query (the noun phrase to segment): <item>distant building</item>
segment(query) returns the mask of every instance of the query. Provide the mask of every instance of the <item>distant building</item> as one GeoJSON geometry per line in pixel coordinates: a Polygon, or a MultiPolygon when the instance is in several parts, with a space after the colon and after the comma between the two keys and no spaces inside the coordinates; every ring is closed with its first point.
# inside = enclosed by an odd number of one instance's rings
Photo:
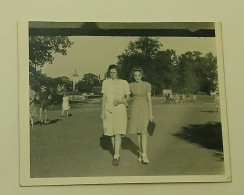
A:
{"type": "Polygon", "coordinates": [[[75,70],[75,71],[73,75],[73,91],[77,90],[77,85],[79,78],[78,80],[78,75],[76,69],[75,70]]]}

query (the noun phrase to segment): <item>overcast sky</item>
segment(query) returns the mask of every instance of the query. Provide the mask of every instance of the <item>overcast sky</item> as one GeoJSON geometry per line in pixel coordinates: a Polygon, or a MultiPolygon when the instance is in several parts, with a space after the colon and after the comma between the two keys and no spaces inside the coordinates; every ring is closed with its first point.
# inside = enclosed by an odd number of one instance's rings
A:
{"type": "MultiPolygon", "coordinates": [[[[75,43],[71,47],[67,49],[67,55],[55,54],[53,63],[44,65],[43,73],[44,73],[53,78],[63,76],[68,76],[71,80],[75,69],[76,69],[79,76],[80,81],[85,73],[92,73],[97,75],[100,74],[102,79],[109,65],[117,63],[117,56],[119,55],[127,48],[129,41],[133,41],[138,40],[138,37],[117,37],[107,36],[109,37],[101,36],[73,36],[69,37],[70,41],[75,43]]],[[[172,37],[160,37],[159,40],[163,45],[161,49],[165,50],[168,49],[172,49],[176,51],[177,55],[179,55],[188,51],[200,51],[204,55],[209,52],[212,52],[216,56],[216,49],[215,38],[204,38],[172,37]]]]}

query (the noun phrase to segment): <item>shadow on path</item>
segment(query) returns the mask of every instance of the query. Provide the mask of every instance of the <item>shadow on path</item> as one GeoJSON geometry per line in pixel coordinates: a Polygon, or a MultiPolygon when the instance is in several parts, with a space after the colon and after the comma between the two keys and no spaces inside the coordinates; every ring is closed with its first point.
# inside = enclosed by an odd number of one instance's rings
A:
{"type": "Polygon", "coordinates": [[[48,125],[49,124],[53,124],[59,122],[57,121],[61,121],[61,119],[56,119],[49,121],[48,125]]]}
{"type": "MultiPolygon", "coordinates": [[[[139,147],[136,145],[134,143],[130,138],[126,137],[122,137],[121,146],[122,149],[125,150],[129,150],[134,154],[137,156],[139,156],[139,147]]],[[[108,150],[113,156],[113,146],[112,148],[111,138],[108,136],[104,136],[103,134],[100,138],[100,148],[101,146],[103,150],[108,150]]]]}
{"type": "Polygon", "coordinates": [[[201,110],[201,112],[216,113],[216,111],[210,110],[201,110]]]}
{"type": "Polygon", "coordinates": [[[113,150],[110,136],[106,136],[102,135],[100,138],[100,148],[101,146],[103,150],[108,150],[113,156],[113,150]]]}
{"type": "Polygon", "coordinates": [[[136,145],[135,144],[129,137],[124,137],[123,136],[121,145],[122,149],[126,150],[130,150],[131,152],[137,156],[139,156],[139,147],[136,145]]]}
{"type": "Polygon", "coordinates": [[[183,127],[181,131],[173,135],[183,139],[191,143],[196,143],[208,149],[213,149],[219,151],[218,155],[220,158],[223,151],[222,131],[221,124],[220,122],[210,123],[210,122],[205,124],[199,125],[188,125],[187,127],[183,127]]]}

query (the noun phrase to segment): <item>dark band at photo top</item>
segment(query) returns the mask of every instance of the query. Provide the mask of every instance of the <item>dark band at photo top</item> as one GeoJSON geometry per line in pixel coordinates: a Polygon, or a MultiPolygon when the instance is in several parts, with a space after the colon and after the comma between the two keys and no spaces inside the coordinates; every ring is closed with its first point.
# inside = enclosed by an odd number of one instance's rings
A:
{"type": "Polygon", "coordinates": [[[215,30],[214,23],[210,22],[202,23],[193,22],[179,23],[162,23],[158,22],[154,23],[115,23],[103,22],[99,23],[95,22],[87,22],[83,23],[77,22],[73,23],[63,22],[29,22],[29,35],[34,36],[50,36],[54,35],[67,36],[155,36],[178,37],[215,37],[215,30]]]}

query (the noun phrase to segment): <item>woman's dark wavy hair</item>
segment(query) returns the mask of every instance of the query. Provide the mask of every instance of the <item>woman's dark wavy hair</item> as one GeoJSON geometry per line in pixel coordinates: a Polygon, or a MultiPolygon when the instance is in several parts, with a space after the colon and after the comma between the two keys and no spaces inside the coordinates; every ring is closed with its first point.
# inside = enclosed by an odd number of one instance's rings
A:
{"type": "Polygon", "coordinates": [[[107,71],[106,74],[106,78],[111,78],[110,73],[111,68],[112,69],[116,69],[117,71],[117,77],[118,75],[118,66],[114,64],[113,64],[109,66],[107,71]]]}
{"type": "Polygon", "coordinates": [[[146,78],[143,70],[141,67],[137,66],[138,67],[134,67],[131,72],[130,76],[130,80],[133,82],[135,82],[134,76],[134,72],[138,71],[139,72],[140,72],[142,76],[142,80],[146,80],[144,79],[146,78]]]}

